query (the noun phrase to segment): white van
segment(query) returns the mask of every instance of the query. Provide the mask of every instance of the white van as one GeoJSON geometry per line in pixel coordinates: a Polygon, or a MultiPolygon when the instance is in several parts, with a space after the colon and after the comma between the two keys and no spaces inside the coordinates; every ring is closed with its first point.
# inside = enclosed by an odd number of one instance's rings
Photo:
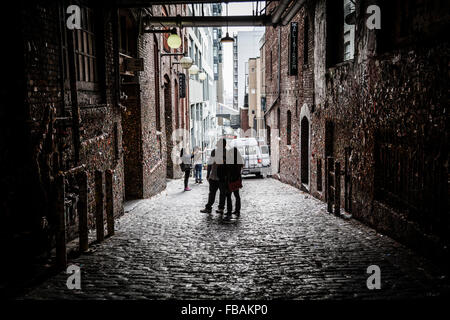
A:
{"type": "Polygon", "coordinates": [[[263,172],[262,157],[261,150],[255,138],[238,138],[230,141],[229,144],[230,148],[235,147],[238,149],[244,161],[244,166],[242,171],[242,175],[254,174],[258,177],[261,177],[263,172]]]}

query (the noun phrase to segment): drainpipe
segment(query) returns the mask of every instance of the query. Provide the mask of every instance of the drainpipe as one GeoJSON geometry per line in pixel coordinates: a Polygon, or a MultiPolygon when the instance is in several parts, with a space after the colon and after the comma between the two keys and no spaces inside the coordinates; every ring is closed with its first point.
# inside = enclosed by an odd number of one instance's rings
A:
{"type": "Polygon", "coordinates": [[[289,12],[283,17],[281,24],[284,26],[286,26],[298,12],[304,4],[305,2],[305,0],[298,0],[293,6],[289,12]]]}

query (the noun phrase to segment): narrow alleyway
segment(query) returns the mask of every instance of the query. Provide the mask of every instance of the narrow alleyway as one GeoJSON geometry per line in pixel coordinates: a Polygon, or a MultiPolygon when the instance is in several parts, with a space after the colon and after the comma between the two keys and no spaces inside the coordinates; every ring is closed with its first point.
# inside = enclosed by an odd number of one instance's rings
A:
{"type": "Polygon", "coordinates": [[[349,298],[396,298],[437,296],[448,289],[446,278],[439,273],[439,269],[394,241],[353,220],[344,220],[328,214],[324,203],[292,187],[273,179],[260,179],[250,178],[244,180],[243,199],[243,214],[239,220],[223,221],[218,213],[206,214],[199,213],[207,197],[208,184],[194,185],[192,192],[182,192],[182,180],[171,180],[164,192],[150,199],[126,203],[126,214],[117,221],[116,235],[100,244],[93,253],[83,255],[69,263],[81,266],[81,290],[69,290],[66,286],[67,275],[63,272],[28,293],[24,298],[41,299],[131,299],[154,298],[197,299],[254,299],[277,298],[300,299],[349,298]],[[381,290],[368,290],[366,286],[367,275],[366,270],[369,265],[378,265],[381,269],[381,290]]]}

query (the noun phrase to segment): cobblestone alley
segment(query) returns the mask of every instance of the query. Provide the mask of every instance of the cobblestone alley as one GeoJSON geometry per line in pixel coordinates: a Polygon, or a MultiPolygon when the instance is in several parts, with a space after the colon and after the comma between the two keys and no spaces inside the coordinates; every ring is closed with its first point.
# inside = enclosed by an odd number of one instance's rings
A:
{"type": "Polygon", "coordinates": [[[63,272],[27,294],[25,299],[137,299],[152,298],[199,299],[255,299],[278,298],[300,299],[422,297],[436,296],[448,290],[447,279],[439,273],[439,269],[392,240],[353,220],[344,220],[327,214],[325,204],[298,190],[273,179],[245,179],[243,191],[243,212],[239,219],[223,220],[218,213],[204,214],[199,212],[207,198],[208,184],[194,185],[192,192],[183,192],[181,180],[169,180],[167,190],[151,199],[126,203],[126,214],[117,221],[116,235],[97,246],[93,253],[83,255],[69,263],[81,266],[81,290],[69,290],[66,286],[67,275],[63,272]],[[367,277],[366,268],[371,265],[378,265],[381,269],[381,290],[368,290],[366,284],[367,277]]]}

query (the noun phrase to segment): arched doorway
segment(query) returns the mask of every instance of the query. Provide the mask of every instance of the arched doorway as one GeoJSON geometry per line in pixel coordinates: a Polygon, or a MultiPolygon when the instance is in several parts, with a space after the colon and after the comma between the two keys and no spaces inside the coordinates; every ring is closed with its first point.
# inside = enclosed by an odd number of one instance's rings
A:
{"type": "Polygon", "coordinates": [[[309,107],[305,104],[302,108],[300,116],[300,175],[302,186],[309,191],[310,181],[310,118],[309,107]]]}
{"type": "Polygon", "coordinates": [[[173,129],[172,104],[172,90],[170,78],[166,74],[164,77],[164,114],[165,122],[166,144],[167,178],[174,178],[174,172],[173,167],[172,154],[173,146],[172,135],[174,128],[173,129]]]}

